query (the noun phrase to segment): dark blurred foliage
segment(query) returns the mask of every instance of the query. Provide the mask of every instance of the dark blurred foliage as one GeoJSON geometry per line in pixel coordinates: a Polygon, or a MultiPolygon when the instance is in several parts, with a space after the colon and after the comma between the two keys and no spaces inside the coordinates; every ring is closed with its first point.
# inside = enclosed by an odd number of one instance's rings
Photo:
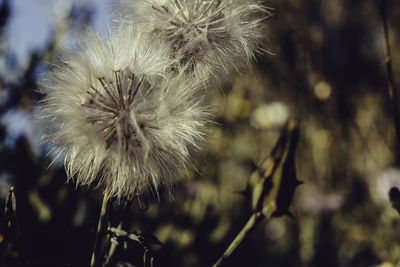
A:
{"type": "MultiPolygon", "coordinates": [[[[172,194],[161,194],[159,202],[152,196],[143,198],[141,203],[133,203],[124,225],[126,231],[143,231],[144,244],[128,243],[126,251],[121,244],[114,256],[113,262],[124,261],[143,267],[143,253],[148,249],[155,266],[211,266],[218,258],[249,218],[251,211],[249,198],[237,192],[245,188],[249,175],[271,150],[287,117],[300,119],[300,139],[296,157],[297,177],[305,183],[297,188],[290,210],[294,218],[286,216],[264,221],[226,262],[226,266],[397,266],[400,262],[400,220],[398,210],[400,179],[400,159],[387,90],[387,82],[384,64],[383,39],[378,1],[352,1],[338,0],[318,1],[289,0],[266,2],[275,9],[267,33],[270,40],[266,46],[270,54],[258,58],[258,63],[252,73],[236,77],[228,89],[229,93],[215,95],[216,124],[211,125],[210,143],[208,149],[196,159],[195,165],[198,170],[176,186],[172,194]],[[156,236],[164,245],[145,243],[156,236]]],[[[96,188],[75,188],[73,183],[66,183],[63,167],[47,167],[51,160],[36,150],[28,136],[19,136],[14,146],[6,145],[7,124],[0,127],[0,266],[88,266],[101,204],[101,194],[96,188]],[[4,210],[7,192],[14,185],[18,225],[9,228],[4,210]]],[[[30,114],[41,96],[36,93],[38,74],[48,69],[45,62],[56,63],[60,44],[67,33],[81,31],[85,23],[90,23],[91,8],[71,8],[70,15],[54,27],[54,37],[43,50],[33,52],[26,66],[16,67],[4,46],[0,46],[0,58],[6,59],[6,66],[0,70],[0,118],[10,110],[21,110],[30,114]]],[[[388,19],[395,81],[400,88],[400,7],[396,0],[388,0],[388,19]]],[[[8,20],[12,13],[12,1],[3,0],[0,5],[0,43],[7,42],[4,36],[8,20]]],[[[119,204],[115,202],[110,222],[114,222],[120,211],[119,204]]]]}

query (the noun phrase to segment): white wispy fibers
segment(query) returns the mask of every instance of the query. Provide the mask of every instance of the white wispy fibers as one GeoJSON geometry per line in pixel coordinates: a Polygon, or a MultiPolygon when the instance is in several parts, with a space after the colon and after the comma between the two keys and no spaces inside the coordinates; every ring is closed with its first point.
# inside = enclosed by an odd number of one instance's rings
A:
{"type": "Polygon", "coordinates": [[[60,66],[56,66],[41,82],[41,91],[45,96],[41,104],[41,117],[45,119],[47,127],[46,140],[52,143],[55,155],[65,157],[65,167],[68,177],[83,185],[96,184],[107,190],[110,196],[125,197],[131,198],[150,188],[156,192],[160,185],[170,186],[186,170],[192,150],[196,150],[203,137],[204,127],[208,117],[207,106],[203,102],[204,98],[197,93],[196,85],[188,81],[169,79],[164,73],[164,69],[169,67],[167,52],[155,42],[147,42],[139,31],[131,25],[123,25],[104,40],[89,30],[85,44],[73,52],[67,52],[60,66]]]}
{"type": "Polygon", "coordinates": [[[152,36],[157,36],[162,44],[166,44],[177,63],[175,68],[191,75],[191,79],[204,79],[213,78],[214,82],[222,79],[232,72],[239,72],[249,68],[256,53],[261,53],[265,36],[266,19],[271,15],[268,8],[264,6],[257,0],[121,0],[116,9],[123,14],[121,21],[132,21],[143,28],[152,36]]]}

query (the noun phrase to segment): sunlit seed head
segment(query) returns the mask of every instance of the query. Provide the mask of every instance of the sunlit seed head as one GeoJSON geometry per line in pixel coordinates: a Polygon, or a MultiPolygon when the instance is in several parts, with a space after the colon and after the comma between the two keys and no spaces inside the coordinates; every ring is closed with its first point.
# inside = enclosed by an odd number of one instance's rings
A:
{"type": "Polygon", "coordinates": [[[88,39],[76,52],[66,52],[62,65],[57,67],[42,80],[41,90],[45,95],[41,108],[41,117],[45,119],[47,130],[45,139],[51,143],[56,157],[63,155],[67,174],[70,179],[74,179],[79,184],[96,184],[109,192],[110,196],[129,197],[139,195],[149,188],[156,192],[162,184],[168,187],[179,179],[188,166],[191,152],[198,148],[203,138],[205,124],[208,117],[207,106],[203,103],[204,98],[198,91],[198,86],[189,81],[169,77],[165,70],[169,68],[169,57],[164,49],[158,47],[156,43],[141,38],[141,32],[131,26],[122,25],[104,41],[89,30],[88,39]]]}
{"type": "Polygon", "coordinates": [[[123,146],[118,149],[125,149],[127,152],[131,146],[136,147],[142,145],[141,136],[141,132],[147,125],[136,120],[135,111],[133,108],[134,103],[137,102],[136,97],[139,91],[143,92],[147,92],[151,90],[144,76],[137,78],[135,74],[126,69],[119,71],[114,71],[114,78],[112,82],[108,82],[102,77],[98,77],[96,85],[91,85],[87,90],[87,95],[82,105],[89,115],[86,118],[89,123],[96,127],[100,134],[102,134],[105,142],[107,150],[112,146],[123,146]]]}
{"type": "Polygon", "coordinates": [[[215,82],[233,72],[238,72],[248,69],[256,53],[262,53],[265,36],[265,28],[266,20],[271,14],[268,9],[255,0],[246,1],[242,0],[176,0],[172,1],[154,0],[145,0],[141,1],[131,0],[122,0],[117,9],[122,11],[124,15],[122,21],[133,21],[144,29],[152,37],[156,36],[160,41],[161,45],[165,44],[170,50],[175,61],[173,69],[187,74],[194,79],[207,79],[211,76],[215,82]]]}

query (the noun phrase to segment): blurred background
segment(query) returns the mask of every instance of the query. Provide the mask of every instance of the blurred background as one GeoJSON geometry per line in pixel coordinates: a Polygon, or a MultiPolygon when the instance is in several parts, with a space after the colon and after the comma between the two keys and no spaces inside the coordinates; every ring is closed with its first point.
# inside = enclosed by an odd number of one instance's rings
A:
{"type": "MultiPolygon", "coordinates": [[[[124,261],[136,266],[144,266],[142,254],[148,249],[154,260],[154,266],[212,266],[251,215],[249,199],[238,192],[246,187],[249,176],[270,152],[287,118],[300,118],[300,139],[296,155],[297,177],[305,183],[297,188],[290,209],[293,217],[285,216],[263,221],[226,262],[226,266],[400,266],[400,219],[399,215],[400,193],[393,188],[400,188],[400,158],[388,93],[384,59],[383,34],[379,7],[380,1],[312,0],[294,0],[278,1],[268,0],[267,5],[275,9],[269,23],[267,50],[271,53],[259,57],[253,72],[236,77],[225,92],[215,96],[214,107],[217,123],[210,125],[211,134],[208,147],[195,161],[196,171],[175,187],[172,196],[166,193],[158,200],[149,195],[141,204],[134,202],[123,228],[128,231],[141,231],[151,241],[145,245],[130,244],[126,250],[119,247],[113,261],[124,261]],[[150,244],[154,235],[163,245],[150,244]]],[[[36,91],[38,79],[48,70],[48,63],[56,63],[63,47],[72,47],[84,32],[87,24],[103,35],[112,20],[109,11],[113,0],[0,0],[0,266],[88,266],[94,240],[101,203],[101,192],[94,188],[79,187],[67,182],[62,164],[48,168],[51,161],[46,155],[46,145],[40,143],[41,129],[34,122],[33,109],[41,97],[36,91]],[[10,230],[8,216],[4,211],[8,191],[12,185],[15,190],[17,216],[10,230]]],[[[396,0],[387,0],[387,8],[395,84],[400,89],[400,7],[396,0]]],[[[116,204],[114,210],[117,214],[120,209],[116,204]]]]}

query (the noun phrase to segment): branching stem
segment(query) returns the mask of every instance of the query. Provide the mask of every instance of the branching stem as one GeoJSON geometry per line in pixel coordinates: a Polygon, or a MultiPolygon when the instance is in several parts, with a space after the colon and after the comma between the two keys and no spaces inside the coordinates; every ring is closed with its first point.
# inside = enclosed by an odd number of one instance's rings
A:
{"type": "MultiPolygon", "coordinates": [[[[133,201],[131,200],[125,200],[125,206],[124,206],[122,214],[121,219],[117,227],[118,230],[122,230],[122,227],[125,220],[126,222],[127,217],[133,201]]],[[[116,249],[117,243],[115,242],[109,242],[110,244],[109,248],[105,262],[103,266],[108,266],[116,249]]]]}

